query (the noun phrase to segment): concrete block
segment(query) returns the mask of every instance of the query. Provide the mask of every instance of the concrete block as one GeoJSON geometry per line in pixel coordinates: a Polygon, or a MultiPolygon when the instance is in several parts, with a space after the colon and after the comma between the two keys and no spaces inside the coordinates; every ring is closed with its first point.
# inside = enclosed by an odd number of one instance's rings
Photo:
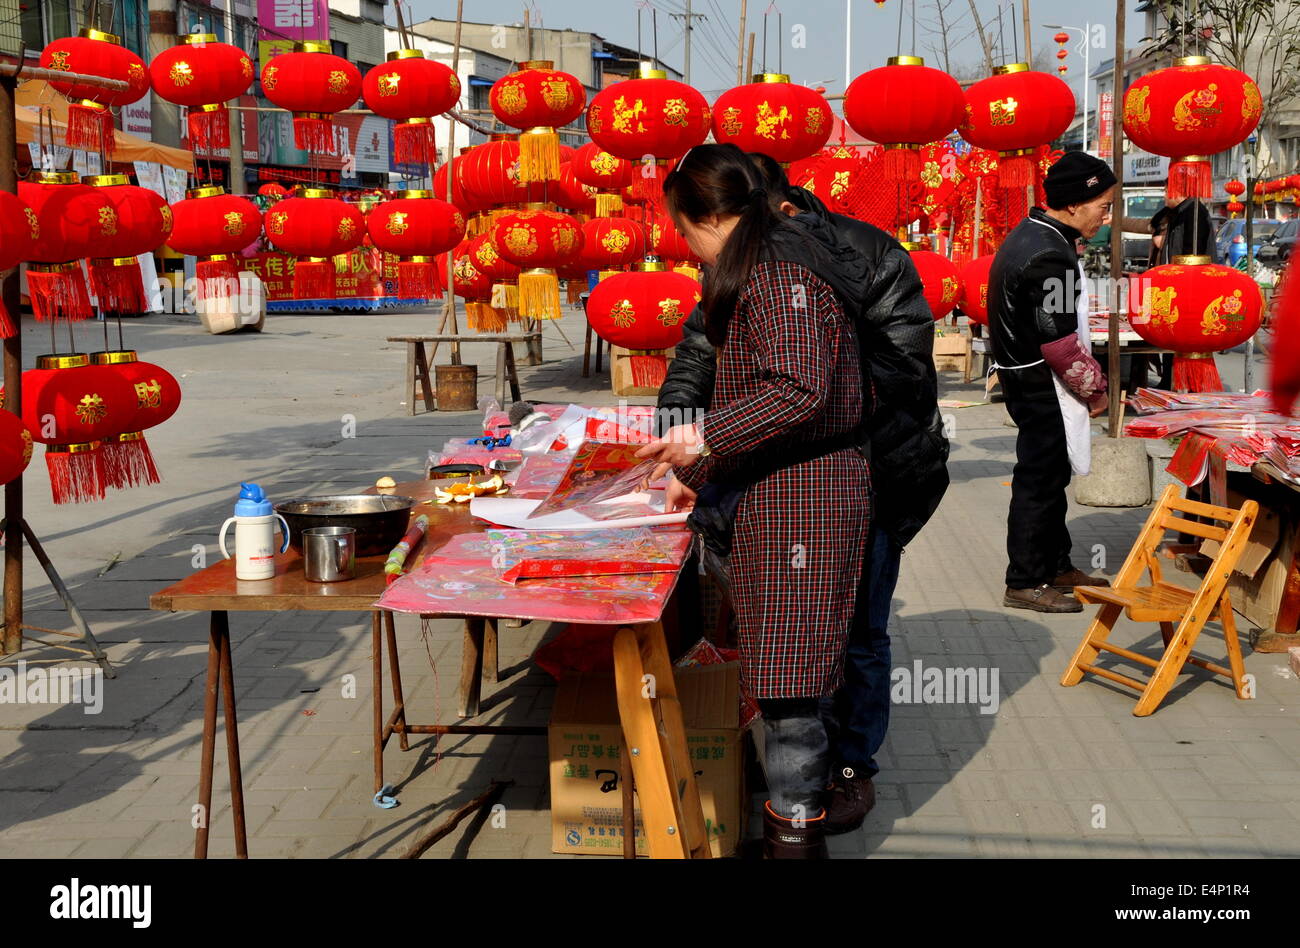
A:
{"type": "Polygon", "coordinates": [[[1150,464],[1144,439],[1122,438],[1118,439],[1093,438],[1091,474],[1074,479],[1075,500],[1082,505],[1102,507],[1141,507],[1151,501],[1151,485],[1150,464]]]}

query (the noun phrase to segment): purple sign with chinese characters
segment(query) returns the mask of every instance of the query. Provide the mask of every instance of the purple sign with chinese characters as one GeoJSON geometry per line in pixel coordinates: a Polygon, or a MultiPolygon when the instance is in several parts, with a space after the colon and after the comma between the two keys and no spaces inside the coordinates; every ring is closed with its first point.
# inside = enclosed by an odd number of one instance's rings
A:
{"type": "Polygon", "coordinates": [[[329,5],[327,0],[258,0],[258,20],[261,27],[261,40],[329,40],[329,5]]]}

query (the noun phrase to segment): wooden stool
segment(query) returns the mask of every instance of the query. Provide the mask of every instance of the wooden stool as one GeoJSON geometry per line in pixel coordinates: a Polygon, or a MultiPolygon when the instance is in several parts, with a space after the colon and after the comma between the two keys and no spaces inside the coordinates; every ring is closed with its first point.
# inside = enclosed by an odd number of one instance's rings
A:
{"type": "Polygon", "coordinates": [[[495,395],[502,408],[507,407],[506,388],[508,382],[512,401],[521,400],[520,388],[513,347],[514,342],[530,343],[540,339],[542,333],[538,331],[510,334],[476,334],[468,336],[452,334],[436,334],[387,337],[387,341],[407,343],[407,364],[404,390],[407,395],[407,415],[415,415],[416,399],[422,397],[427,411],[436,411],[434,387],[430,379],[430,362],[425,349],[425,343],[442,343],[496,342],[498,346],[495,385],[495,395]]]}
{"type": "MultiPolygon", "coordinates": [[[[583,363],[582,377],[587,378],[590,374],[590,360],[594,331],[589,323],[586,329],[583,363]]],[[[595,335],[595,369],[598,374],[602,368],[602,350],[604,342],[600,336],[595,335]]]]}
{"type": "Polygon", "coordinates": [[[1239,511],[1181,499],[1176,485],[1168,485],[1140,534],[1111,587],[1075,586],[1077,600],[1101,605],[1060,682],[1064,686],[1076,685],[1087,672],[1140,691],[1141,695],[1132,713],[1137,717],[1151,714],[1167,694],[1186,662],[1231,679],[1239,699],[1248,697],[1243,680],[1244,669],[1227,585],[1256,519],[1258,503],[1247,499],[1239,511]],[[1220,547],[1200,587],[1196,591],[1162,581],[1158,548],[1167,530],[1189,534],[1218,542],[1220,547]],[[1159,623],[1165,648],[1159,660],[1106,642],[1122,609],[1134,621],[1159,623]],[[1230,668],[1189,655],[1206,621],[1216,617],[1222,625],[1230,668]],[[1154,669],[1146,683],[1093,664],[1103,650],[1154,669]],[[1226,523],[1224,527],[1176,516],[1179,512],[1226,523]],[[1152,586],[1136,585],[1146,570],[1152,578],[1152,586]]]}

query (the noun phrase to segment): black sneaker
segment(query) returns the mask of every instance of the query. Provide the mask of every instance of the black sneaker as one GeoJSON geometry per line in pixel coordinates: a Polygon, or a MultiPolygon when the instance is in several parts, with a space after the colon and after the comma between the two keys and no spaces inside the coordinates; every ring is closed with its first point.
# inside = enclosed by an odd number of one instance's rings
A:
{"type": "Polygon", "coordinates": [[[867,814],[874,806],[876,795],[871,777],[858,777],[852,767],[845,767],[833,774],[831,783],[827,789],[824,832],[828,835],[836,835],[852,831],[861,827],[867,814]]]}

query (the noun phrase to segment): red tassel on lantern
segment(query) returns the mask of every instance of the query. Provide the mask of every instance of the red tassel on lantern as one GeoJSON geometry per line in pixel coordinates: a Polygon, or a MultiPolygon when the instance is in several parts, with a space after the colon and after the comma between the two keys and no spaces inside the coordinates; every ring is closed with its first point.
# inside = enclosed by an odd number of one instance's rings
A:
{"type": "Polygon", "coordinates": [[[230,145],[229,112],[223,102],[195,107],[189,110],[187,123],[191,148],[197,152],[211,152],[216,149],[228,149],[230,145]]]}
{"type": "Polygon", "coordinates": [[[197,291],[196,295],[198,299],[221,298],[238,295],[240,267],[234,255],[228,254],[217,254],[206,258],[200,258],[196,264],[197,291]]]}
{"type": "Polygon", "coordinates": [[[92,258],[89,262],[89,269],[91,288],[102,311],[112,313],[143,313],[149,308],[138,260],[134,257],[115,258],[92,258]]]}
{"type": "Polygon", "coordinates": [[[143,432],[127,432],[115,436],[103,442],[101,448],[103,476],[106,485],[118,489],[160,483],[160,476],[143,432]]]}
{"type": "Polygon", "coordinates": [[[112,114],[108,107],[89,100],[83,100],[69,105],[65,143],[69,148],[101,152],[107,157],[111,157],[114,150],[114,130],[112,114]]]}
{"type": "Polygon", "coordinates": [[[884,151],[883,158],[884,173],[887,180],[896,181],[914,181],[920,179],[921,171],[921,160],[919,150],[911,146],[903,145],[901,146],[887,146],[884,151]]]}
{"type": "Polygon", "coordinates": [[[89,319],[93,314],[84,276],[79,262],[73,261],[67,263],[45,264],[30,263],[27,270],[28,294],[34,314],[39,321],[48,321],[58,317],[74,320],[89,319]]]}
{"type": "Polygon", "coordinates": [[[0,338],[10,338],[17,334],[17,329],[2,300],[0,300],[0,338]]]}
{"type": "Polygon", "coordinates": [[[294,271],[294,296],[298,299],[336,299],[335,270],[332,258],[323,258],[305,257],[297,260],[294,271]]]}
{"type": "Polygon", "coordinates": [[[1034,151],[1031,149],[999,154],[998,183],[1004,189],[1024,189],[1034,184],[1034,151]]]}
{"type": "Polygon", "coordinates": [[[1207,159],[1201,156],[1186,156],[1173,161],[1170,166],[1167,189],[1167,198],[1178,203],[1188,198],[1207,199],[1211,198],[1213,193],[1213,178],[1211,165],[1207,159]]]}
{"type": "Polygon", "coordinates": [[[401,299],[417,299],[442,298],[442,291],[437,278],[433,257],[417,256],[404,259],[399,263],[398,272],[399,289],[398,294],[401,299]]]}
{"type": "Polygon", "coordinates": [[[431,119],[427,118],[413,118],[396,125],[394,129],[394,161],[399,164],[435,164],[437,160],[437,152],[435,132],[431,119]]]}
{"type": "Polygon", "coordinates": [[[106,495],[102,453],[100,441],[89,443],[47,446],[45,457],[51,483],[53,503],[85,502],[104,499],[106,495]]]}
{"type": "Polygon", "coordinates": [[[659,354],[638,353],[634,352],[629,359],[629,366],[634,386],[641,387],[657,388],[661,386],[666,378],[667,364],[666,356],[659,354]]]}
{"type": "Polygon", "coordinates": [[[1193,392],[1215,392],[1224,391],[1224,386],[1217,368],[1213,353],[1176,353],[1173,368],[1173,385],[1175,390],[1193,392]]]}
{"type": "Polygon", "coordinates": [[[330,113],[295,113],[293,120],[296,148],[317,154],[336,154],[332,119],[330,113]]]}

